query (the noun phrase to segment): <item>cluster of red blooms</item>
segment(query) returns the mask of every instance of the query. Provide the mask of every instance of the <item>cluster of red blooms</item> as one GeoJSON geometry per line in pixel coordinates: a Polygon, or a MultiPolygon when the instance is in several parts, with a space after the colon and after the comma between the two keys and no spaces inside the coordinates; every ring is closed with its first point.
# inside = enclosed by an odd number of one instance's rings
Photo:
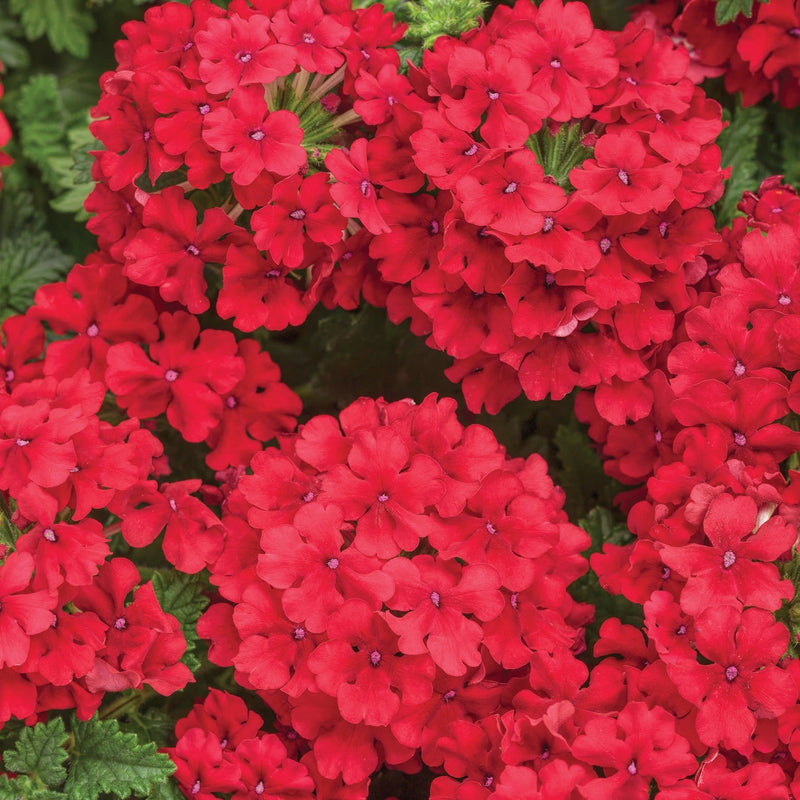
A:
{"type": "Polygon", "coordinates": [[[795,555],[800,518],[800,497],[796,480],[788,485],[778,465],[800,448],[800,434],[787,423],[787,415],[800,413],[799,391],[800,291],[800,197],[777,176],[764,181],[758,192],[746,194],[739,207],[747,216],[738,218],[709,265],[708,276],[699,286],[697,304],[685,314],[674,339],[655,354],[652,373],[631,388],[629,405],[607,405],[600,392],[578,396],[577,414],[591,424],[590,433],[601,445],[608,473],[628,484],[648,483],[626,497],[629,527],[637,539],[625,547],[608,544],[591,562],[604,587],[644,606],[650,671],[657,666],[664,674],[661,691],[671,696],[672,710],[695,734],[697,740],[731,768],[742,763],[769,763],[780,767],[782,797],[800,795],[800,739],[797,734],[799,661],[785,658],[792,636],[796,645],[798,632],[795,588],[799,575],[795,555]]]}
{"type": "MultiPolygon", "coordinates": [[[[209,658],[221,666],[234,666],[237,683],[256,692],[274,710],[285,736],[302,739],[307,761],[325,780],[317,786],[317,798],[345,796],[365,799],[371,774],[384,765],[414,773],[423,763],[460,778],[484,769],[481,779],[501,778],[496,721],[502,713],[513,714],[512,698],[541,691],[550,697],[544,705],[566,696],[542,687],[546,672],[586,676],[575,655],[583,649],[583,628],[593,610],[571,599],[565,588],[586,571],[587,534],[566,520],[563,491],[553,486],[541,456],[509,460],[489,429],[475,425],[465,428],[456,420],[454,401],[429,396],[419,405],[362,398],[335,417],[316,416],[276,447],[257,454],[223,504],[224,547],[209,571],[224,601],[212,605],[198,623],[199,634],[212,640],[209,658]],[[473,763],[464,747],[482,750],[481,761],[473,763]]],[[[200,792],[214,789],[196,769],[183,784],[185,792],[199,780],[200,792]]],[[[530,762],[534,749],[521,748],[514,764],[530,762]]]]}
{"type": "Polygon", "coordinates": [[[342,240],[347,221],[333,201],[339,200],[326,172],[318,170],[334,143],[345,146],[352,140],[351,127],[373,103],[379,77],[397,75],[399,56],[390,46],[403,34],[379,5],[353,11],[349,2],[308,0],[248,3],[234,0],[225,11],[207,0],[194,0],[189,7],[173,2],[148,9],[143,22],[127,22],[122,29],[128,38],[116,44],[117,69],[101,77],[102,97],[93,112],[92,132],[106,147],[97,157],[94,175],[99,182],[86,204],[96,215],[87,225],[130,282],[156,288],[162,299],[197,314],[213,308],[241,331],[276,330],[302,323],[316,300],[311,277],[330,272],[343,250],[342,240]]]}
{"type": "Polygon", "coordinates": [[[704,252],[719,240],[709,207],[724,189],[719,149],[713,142],[722,127],[721,108],[688,79],[689,53],[636,22],[615,34],[594,29],[586,5],[546,0],[538,7],[522,0],[512,8],[500,6],[487,24],[456,39],[442,36],[402,87],[391,88],[393,102],[374,117],[375,138],[356,140],[348,152],[334,151],[326,159],[342,214],[357,218],[365,229],[350,245],[351,258],[331,275],[321,298],[328,304],[353,305],[360,286],[367,301],[385,306],[393,322],[411,317],[411,329],[456,359],[447,375],[461,384],[470,408],[495,412],[522,391],[531,399],[562,398],[576,386],[604,385],[614,393],[619,382],[640,378],[649,372],[645,359],[650,348],[672,338],[676,316],[694,303],[694,286],[704,277],[704,252]]]}
{"type": "Polygon", "coordinates": [[[652,3],[640,6],[635,16],[643,19],[660,36],[665,36],[686,46],[692,58],[692,71],[698,82],[704,77],[724,75],[725,89],[732,94],[741,91],[743,106],[751,105],[768,96],[773,96],[784,107],[793,108],[800,104],[800,2],[796,0],[770,0],[766,2],[754,2],[751,18],[739,13],[734,20],[722,26],[717,25],[715,19],[717,3],[713,0],[657,0],[652,3]]]}

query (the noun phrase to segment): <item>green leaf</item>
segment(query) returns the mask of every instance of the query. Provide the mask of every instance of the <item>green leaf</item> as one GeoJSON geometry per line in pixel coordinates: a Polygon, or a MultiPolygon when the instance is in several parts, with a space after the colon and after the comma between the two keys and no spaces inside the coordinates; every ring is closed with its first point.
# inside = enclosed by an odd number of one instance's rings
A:
{"type": "Polygon", "coordinates": [[[0,775],[0,800],[67,800],[67,795],[61,792],[45,788],[39,785],[27,775],[21,775],[15,778],[10,778],[6,775],[0,775]]]}
{"type": "Polygon", "coordinates": [[[595,505],[612,505],[613,497],[622,487],[605,475],[600,458],[591,443],[587,433],[573,423],[572,425],[559,425],[555,433],[554,440],[557,458],[561,465],[553,470],[554,481],[564,489],[566,494],[565,509],[572,521],[585,516],[595,505]]]}
{"type": "Polygon", "coordinates": [[[150,792],[147,796],[147,800],[185,800],[184,796],[179,789],[175,780],[171,778],[162,783],[155,783],[151,788],[150,792]]]}
{"type": "MultiPolygon", "coordinates": [[[[741,14],[749,19],[752,15],[753,11],[753,0],[717,0],[715,7],[715,22],[719,27],[735,20],[738,15],[741,14]]],[[[765,2],[768,0],[759,0],[759,2],[765,2]]]]}
{"type": "Polygon", "coordinates": [[[32,77],[20,90],[15,112],[23,155],[37,166],[45,182],[54,190],[60,189],[60,177],[52,162],[57,159],[70,157],[64,132],[65,114],[56,76],[52,74],[40,74],[32,77]]]}
{"type": "Polygon", "coordinates": [[[739,107],[734,111],[728,127],[722,131],[717,141],[722,151],[721,163],[723,167],[732,166],[732,171],[722,198],[715,205],[714,210],[718,225],[728,225],[738,213],[736,207],[740,200],[744,191],[757,189],[758,183],[757,176],[759,169],[756,157],[760,134],[763,128],[767,110],[757,105],[746,108],[739,107]]]}
{"type": "Polygon", "coordinates": [[[67,772],[63,764],[68,755],[64,747],[68,738],[62,718],[56,717],[45,723],[39,723],[22,731],[14,750],[4,753],[3,760],[6,769],[14,772],[27,774],[37,778],[51,788],[58,788],[67,777],[67,772]]]}
{"type": "Polygon", "coordinates": [[[17,40],[23,33],[21,25],[17,21],[10,19],[0,19],[0,62],[7,68],[19,69],[29,67],[30,59],[27,48],[17,40]]]}
{"type": "Polygon", "coordinates": [[[62,252],[47,231],[33,232],[25,229],[15,238],[3,238],[0,242],[0,320],[17,313],[23,313],[31,305],[35,291],[43,284],[53,282],[62,278],[73,264],[73,259],[62,252]]]}
{"type": "Polygon", "coordinates": [[[88,130],[89,117],[88,112],[82,120],[68,129],[69,153],[50,159],[50,165],[57,177],[56,191],[61,192],[50,204],[54,210],[64,213],[73,214],[76,221],[84,221],[90,217],[84,208],[84,202],[95,185],[90,171],[94,160],[89,151],[101,149],[102,145],[88,130]]]}
{"type": "Polygon", "coordinates": [[[582,519],[577,524],[590,535],[592,543],[590,552],[600,552],[604,543],[611,543],[617,545],[623,545],[629,543],[633,538],[625,523],[614,520],[613,514],[609,509],[602,507],[595,507],[582,519]]]}
{"type": "Polygon", "coordinates": [[[190,575],[171,570],[169,571],[155,571],[152,577],[153,587],[160,604],[164,611],[173,615],[178,619],[187,642],[187,648],[182,660],[194,673],[201,665],[193,653],[199,640],[196,630],[197,621],[209,603],[209,599],[201,593],[207,587],[198,574],[190,575]]]}
{"type": "Polygon", "coordinates": [[[800,187],[800,129],[796,111],[785,109],[776,109],[771,109],[775,115],[776,127],[780,137],[781,163],[777,171],[784,175],[784,181],[796,188],[800,187]]]}
{"type": "Polygon", "coordinates": [[[27,38],[32,41],[46,34],[52,48],[57,52],[67,52],[79,58],[87,58],[89,54],[89,33],[95,29],[94,19],[90,14],[80,9],[80,0],[10,0],[11,12],[19,16],[27,38]]]}
{"type": "Polygon", "coordinates": [[[122,732],[116,720],[111,719],[102,721],[95,717],[86,722],[74,719],[72,730],[74,740],[69,775],[63,789],[71,800],[95,800],[103,791],[119,798],[126,798],[132,793],[148,796],[153,785],[164,781],[175,771],[175,765],[166,754],[156,752],[156,744],[152,742],[140,744],[135,734],[122,732]]]}

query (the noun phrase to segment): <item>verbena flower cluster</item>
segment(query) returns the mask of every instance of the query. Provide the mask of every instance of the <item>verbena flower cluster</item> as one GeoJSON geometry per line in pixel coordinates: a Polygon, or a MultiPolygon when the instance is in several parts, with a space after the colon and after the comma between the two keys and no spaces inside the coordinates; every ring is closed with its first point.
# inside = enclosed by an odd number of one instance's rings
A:
{"type": "MultiPolygon", "coordinates": [[[[781,463],[800,448],[800,312],[800,196],[774,176],[741,200],[742,217],[718,233],[709,207],[721,196],[720,107],[698,89],[690,52],[640,18],[615,34],[596,30],[582,3],[520,0],[458,39],[444,36],[406,76],[393,47],[403,31],[379,5],[355,11],[343,0],[233,1],[227,10],[198,0],[155,6],[124,28],[115,70],[104,75],[92,131],[104,144],[94,163],[97,185],[87,203],[99,248],[61,283],[41,287],[30,310],[0,327],[0,490],[4,504],[0,577],[0,722],[44,719],[49,711],[71,709],[88,719],[109,693],[144,687],[168,696],[195,680],[183,657],[187,638],[132,558],[155,542],[170,570],[209,574],[214,600],[197,624],[213,664],[229,669],[241,697],[213,688],[176,727],[170,754],[186,798],[365,800],[377,771],[432,772],[431,800],[712,800],[720,797],[783,800],[800,795],[797,536],[800,493],[781,463]],[[572,598],[567,588],[587,572],[588,534],[569,521],[542,457],[510,458],[488,428],[458,422],[455,401],[431,395],[417,401],[359,398],[336,416],[316,415],[297,427],[301,403],[261,344],[260,332],[300,324],[316,304],[354,308],[362,297],[451,355],[469,407],[497,411],[517,395],[560,398],[579,386],[576,405],[612,476],[634,488],[620,496],[634,541],[607,545],[590,560],[602,588],[643,608],[642,629],[610,616],[586,651],[593,608],[572,598]],[[211,486],[180,461],[187,452],[216,476],[211,486]],[[271,709],[272,725],[248,707],[246,696],[271,709]],[[111,555],[124,542],[132,559],[111,555]]],[[[791,104],[786,75],[769,88],[791,104]]],[[[750,31],[769,24],[760,9],[750,31]]]]}
{"type": "Polygon", "coordinates": [[[695,73],[699,76],[724,76],[725,89],[731,93],[741,92],[743,106],[749,106],[770,95],[785,108],[793,108],[800,104],[800,4],[795,0],[772,0],[768,3],[755,3],[751,15],[739,14],[728,24],[717,25],[715,19],[717,9],[714,0],[690,0],[684,3],[667,0],[640,7],[638,12],[657,33],[683,43],[689,51],[695,73]]]}

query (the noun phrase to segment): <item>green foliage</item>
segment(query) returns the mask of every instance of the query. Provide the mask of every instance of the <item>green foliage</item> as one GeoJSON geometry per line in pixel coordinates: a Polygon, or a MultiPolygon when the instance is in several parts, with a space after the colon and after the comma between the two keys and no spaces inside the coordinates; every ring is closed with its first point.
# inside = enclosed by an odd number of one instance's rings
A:
{"type": "Polygon", "coordinates": [[[156,744],[152,742],[141,744],[135,734],[122,732],[116,720],[100,720],[96,716],[85,722],[72,718],[71,735],[67,733],[63,720],[59,717],[22,730],[14,748],[3,755],[4,769],[18,773],[17,777],[0,776],[0,800],[95,800],[102,795],[128,799],[133,794],[170,800],[177,795],[159,787],[174,773],[174,765],[166,754],[156,752],[156,744]]]}
{"type": "Polygon", "coordinates": [[[51,162],[67,153],[67,145],[64,131],[65,113],[58,87],[58,82],[55,74],[39,74],[34,76],[21,88],[14,111],[19,131],[19,138],[23,155],[33,163],[40,171],[44,180],[51,189],[57,190],[60,186],[59,176],[51,162]]]}
{"type": "Polygon", "coordinates": [[[58,787],[66,780],[67,771],[63,764],[68,755],[64,747],[68,739],[63,720],[57,716],[46,723],[41,723],[23,730],[14,750],[4,753],[3,760],[6,769],[14,772],[27,774],[38,779],[47,786],[58,787]]]}
{"type": "Polygon", "coordinates": [[[187,648],[182,660],[194,673],[201,665],[194,652],[200,640],[196,631],[197,621],[209,603],[209,599],[203,595],[205,584],[199,575],[190,575],[172,570],[167,571],[157,571],[153,573],[152,580],[155,593],[163,610],[175,616],[179,621],[187,643],[187,648]]]}
{"type": "Polygon", "coordinates": [[[27,48],[17,40],[24,36],[22,27],[16,20],[0,18],[0,61],[6,69],[13,68],[24,68],[29,66],[30,60],[27,48]]]}
{"type": "Polygon", "coordinates": [[[775,130],[779,138],[778,146],[781,157],[781,163],[775,170],[784,176],[784,181],[800,190],[800,128],[797,111],[780,108],[774,112],[775,130]]]}
{"type": "Polygon", "coordinates": [[[80,58],[86,58],[89,54],[89,33],[95,29],[95,21],[92,15],[81,8],[80,0],[10,0],[10,10],[19,18],[27,38],[32,41],[46,35],[52,49],[58,53],[67,52],[80,58]]]}
{"type": "MultiPolygon", "coordinates": [[[[749,19],[752,15],[753,11],[753,0],[717,0],[715,7],[715,22],[719,27],[735,20],[738,15],[741,14],[749,19]]],[[[759,2],[767,2],[767,0],[759,0],[759,2]]]]}
{"type": "Polygon", "coordinates": [[[566,493],[565,509],[572,520],[580,519],[586,515],[597,505],[610,506],[614,497],[622,487],[605,475],[600,458],[585,431],[574,422],[570,425],[560,424],[555,432],[554,441],[558,465],[551,464],[551,472],[556,483],[563,487],[566,493]]]}
{"type": "Polygon", "coordinates": [[[17,237],[0,239],[0,320],[17,313],[23,313],[32,303],[34,293],[41,285],[59,280],[72,265],[73,261],[60,250],[51,236],[45,231],[33,231],[29,229],[22,229],[17,237]]]}
{"type": "Polygon", "coordinates": [[[731,116],[725,111],[725,118],[731,122],[723,131],[717,140],[722,152],[722,167],[731,165],[732,171],[723,196],[714,206],[715,216],[719,227],[729,224],[738,213],[736,207],[744,191],[757,189],[759,168],[756,156],[759,144],[759,135],[763,129],[767,111],[762,106],[752,106],[744,109],[738,106],[731,116]]]}
{"type": "Polygon", "coordinates": [[[112,794],[118,798],[126,798],[132,793],[147,795],[152,785],[163,781],[174,773],[175,766],[166,754],[156,752],[156,743],[140,744],[136,735],[122,732],[116,720],[100,720],[95,717],[85,723],[74,718],[72,729],[74,744],[68,777],[63,788],[70,800],[95,800],[103,791],[112,794]]]}
{"type": "Polygon", "coordinates": [[[67,134],[69,145],[69,152],[50,159],[50,167],[56,175],[58,196],[50,204],[53,209],[62,213],[73,214],[76,221],[86,221],[90,216],[84,209],[84,202],[95,185],[91,175],[92,157],[88,152],[101,149],[103,145],[88,131],[88,116],[68,129],[67,134]]]}

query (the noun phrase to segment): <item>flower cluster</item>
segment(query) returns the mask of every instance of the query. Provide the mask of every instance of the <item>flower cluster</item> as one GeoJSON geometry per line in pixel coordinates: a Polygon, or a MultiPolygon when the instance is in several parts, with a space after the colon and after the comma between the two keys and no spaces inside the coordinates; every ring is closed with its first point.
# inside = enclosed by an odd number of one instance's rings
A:
{"type": "Polygon", "coordinates": [[[640,17],[661,36],[666,36],[685,45],[691,54],[694,75],[699,82],[703,77],[724,75],[725,89],[732,94],[741,91],[743,106],[751,105],[771,95],[785,108],[795,108],[800,102],[800,4],[795,0],[772,0],[768,3],[753,3],[752,15],[737,14],[731,22],[721,25],[716,24],[717,4],[712,0],[690,0],[683,2],[660,0],[641,7],[635,16],[640,17]]]}
{"type": "Polygon", "coordinates": [[[334,201],[327,173],[318,171],[334,143],[346,146],[352,139],[351,127],[360,120],[358,102],[352,103],[356,83],[397,72],[400,57],[390,46],[403,32],[379,6],[353,11],[339,3],[299,0],[283,3],[231,3],[227,12],[207,0],[194,0],[190,6],[172,2],[148,9],[143,20],[122,26],[127,38],[117,44],[117,68],[101,78],[103,94],[95,109],[91,130],[106,148],[97,154],[94,174],[98,182],[86,205],[96,215],[87,225],[127,278],[138,286],[155,288],[162,300],[195,315],[212,308],[240,331],[277,330],[302,323],[315,302],[310,275],[332,270],[347,222],[334,201]]]}
{"type": "Polygon", "coordinates": [[[330,276],[323,301],[350,307],[361,283],[365,299],[385,306],[394,323],[410,317],[412,330],[455,358],[448,377],[461,382],[469,407],[494,412],[523,391],[529,399],[562,398],[576,386],[604,386],[615,392],[619,383],[645,376],[649,349],[673,337],[676,315],[690,307],[706,270],[705,252],[720,241],[709,206],[721,196],[724,176],[714,139],[722,128],[721,109],[688,79],[689,53],[636,22],[616,34],[594,29],[586,5],[547,0],[537,8],[526,2],[498,9],[486,25],[457,39],[442,36],[417,69],[412,68],[404,91],[393,90],[394,103],[375,119],[375,137],[357,140],[348,151],[334,150],[325,161],[335,180],[332,190],[343,214],[357,219],[366,230],[350,247],[350,260],[330,276]],[[368,249],[368,260],[355,251],[368,249]]]}
{"type": "Polygon", "coordinates": [[[536,664],[581,671],[575,656],[583,647],[583,626],[591,616],[591,608],[575,602],[564,590],[586,570],[587,534],[568,522],[562,507],[564,492],[553,486],[542,458],[509,459],[488,429],[475,425],[465,428],[455,418],[455,402],[430,396],[420,404],[361,399],[335,417],[315,416],[278,449],[266,449],[252,459],[251,470],[226,497],[222,519],[226,532],[223,548],[209,571],[224,601],[211,605],[198,624],[198,632],[211,640],[210,660],[223,666],[234,666],[237,683],[258,693],[274,710],[280,723],[307,741],[320,774],[327,780],[360,788],[352,796],[365,797],[368,777],[383,764],[409,771],[448,762],[459,749],[447,737],[463,735],[451,723],[480,731],[477,719],[510,707],[498,688],[512,680],[530,685],[542,679],[536,664]]]}
{"type": "Polygon", "coordinates": [[[698,743],[721,751],[729,768],[744,761],[771,761],[780,766],[780,791],[800,791],[800,774],[794,733],[800,677],[794,655],[798,632],[795,595],[799,575],[796,562],[800,500],[795,483],[787,484],[779,464],[800,448],[800,436],[786,416],[800,411],[797,399],[798,269],[800,258],[800,197],[775,176],[744,197],[739,207],[746,215],[724,233],[725,245],[712,263],[695,306],[686,313],[674,340],[664,344],[652,372],[631,392],[643,400],[630,425],[630,408],[610,406],[600,393],[579,395],[576,411],[591,424],[590,433],[601,445],[608,473],[631,485],[647,479],[646,489],[628,494],[628,525],[637,538],[627,546],[607,545],[591,562],[605,588],[643,606],[645,627],[653,657],[664,673],[661,690],[674,693],[686,709],[698,743]]]}

